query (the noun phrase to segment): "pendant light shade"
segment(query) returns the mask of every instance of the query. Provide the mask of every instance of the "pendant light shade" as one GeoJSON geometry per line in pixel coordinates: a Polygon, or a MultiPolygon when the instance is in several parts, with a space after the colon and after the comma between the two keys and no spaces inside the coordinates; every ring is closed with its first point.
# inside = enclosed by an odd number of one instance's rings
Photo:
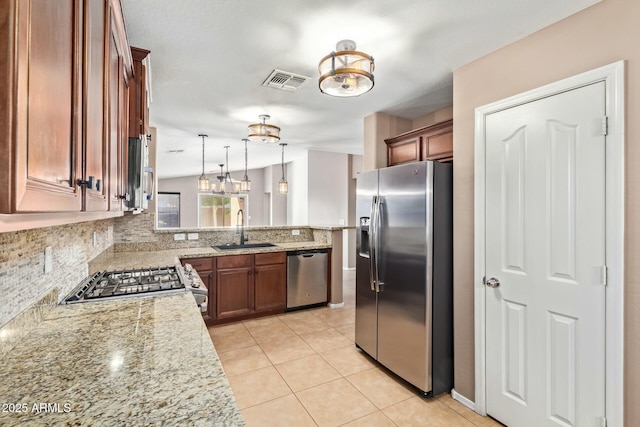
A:
{"type": "Polygon", "coordinates": [[[247,144],[249,140],[245,138],[245,139],[241,140],[244,142],[245,158],[245,167],[244,176],[240,183],[240,191],[243,192],[249,192],[251,188],[251,182],[248,177],[248,157],[247,144]]]}
{"type": "Polygon", "coordinates": [[[374,85],[374,58],[363,52],[356,51],[356,43],[351,40],[342,40],[336,44],[336,50],[323,58],[320,62],[318,68],[320,74],[319,83],[319,87],[320,91],[331,96],[342,97],[349,97],[358,96],[371,90],[374,85]]]}
{"type": "Polygon", "coordinates": [[[282,175],[281,179],[279,182],[279,193],[282,194],[287,194],[288,192],[288,183],[285,176],[284,155],[284,147],[288,144],[284,143],[283,143],[278,144],[282,147],[282,163],[281,161],[282,175]]]}
{"type": "Polygon", "coordinates": [[[272,143],[277,143],[280,139],[279,134],[280,128],[274,125],[266,124],[266,120],[270,118],[270,115],[263,114],[258,117],[263,121],[260,123],[248,125],[248,140],[253,142],[272,143]]]}
{"type": "Polygon", "coordinates": [[[209,179],[205,176],[204,163],[204,154],[205,138],[209,136],[204,134],[199,134],[198,136],[202,137],[202,173],[198,180],[198,191],[209,191],[210,189],[209,179]]]}

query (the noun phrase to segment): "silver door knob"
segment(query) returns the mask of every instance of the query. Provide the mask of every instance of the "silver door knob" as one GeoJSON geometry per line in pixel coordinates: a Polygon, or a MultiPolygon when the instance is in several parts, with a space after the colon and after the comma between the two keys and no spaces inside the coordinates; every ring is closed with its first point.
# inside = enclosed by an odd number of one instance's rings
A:
{"type": "Polygon", "coordinates": [[[486,280],[485,285],[492,288],[496,288],[500,286],[500,283],[498,279],[493,277],[491,278],[486,280]]]}

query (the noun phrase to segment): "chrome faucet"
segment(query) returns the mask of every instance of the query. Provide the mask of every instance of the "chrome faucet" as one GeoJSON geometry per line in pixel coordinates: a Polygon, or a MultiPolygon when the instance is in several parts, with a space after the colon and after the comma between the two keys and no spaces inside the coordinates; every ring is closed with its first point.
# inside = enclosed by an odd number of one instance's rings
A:
{"type": "Polygon", "coordinates": [[[237,222],[236,234],[240,234],[240,245],[244,245],[246,241],[244,231],[244,213],[242,209],[239,209],[237,213],[236,224],[237,222]]]}

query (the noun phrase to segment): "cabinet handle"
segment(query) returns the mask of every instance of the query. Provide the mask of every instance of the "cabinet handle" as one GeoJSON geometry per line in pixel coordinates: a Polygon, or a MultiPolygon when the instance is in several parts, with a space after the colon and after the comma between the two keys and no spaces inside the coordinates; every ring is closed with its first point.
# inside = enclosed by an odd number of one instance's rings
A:
{"type": "Polygon", "coordinates": [[[250,270],[246,273],[249,275],[252,275],[253,273],[254,272],[250,270]]]}
{"type": "Polygon", "coordinates": [[[259,271],[256,270],[255,273],[256,275],[259,274],[259,271]]]}

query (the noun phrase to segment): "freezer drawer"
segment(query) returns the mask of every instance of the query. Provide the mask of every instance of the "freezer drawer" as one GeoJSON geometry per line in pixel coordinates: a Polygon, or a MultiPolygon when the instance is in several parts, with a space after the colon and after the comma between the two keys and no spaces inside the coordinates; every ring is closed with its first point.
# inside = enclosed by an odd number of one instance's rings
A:
{"type": "Polygon", "coordinates": [[[295,308],[327,302],[328,262],[327,248],[310,250],[291,251],[287,252],[287,308],[295,308]]]}

